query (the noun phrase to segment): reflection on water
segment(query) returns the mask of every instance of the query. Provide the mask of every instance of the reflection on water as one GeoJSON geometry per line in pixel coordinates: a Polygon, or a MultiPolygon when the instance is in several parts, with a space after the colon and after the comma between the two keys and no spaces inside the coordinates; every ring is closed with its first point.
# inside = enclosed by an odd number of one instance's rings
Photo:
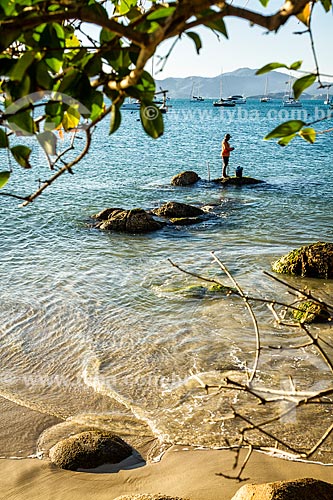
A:
{"type": "MultiPolygon", "coordinates": [[[[132,115],[124,115],[124,127],[111,139],[102,125],[90,157],[81,166],[74,180],[62,180],[33,206],[19,211],[9,199],[2,203],[3,219],[0,244],[1,266],[1,343],[0,402],[4,409],[0,445],[0,456],[26,456],[36,451],[33,446],[40,435],[39,450],[46,450],[56,439],[76,429],[95,427],[111,428],[142,450],[156,437],[163,443],[179,443],[203,446],[222,446],[234,440],[241,422],[225,418],[235,404],[249,417],[280,415],[282,403],[275,404],[270,410],[258,405],[256,400],[237,391],[223,390],[220,394],[206,395],[204,384],[219,385],[226,375],[238,381],[244,381],[246,367],[253,367],[256,345],[252,323],[243,303],[236,297],[205,294],[195,297],[182,292],[186,287],[200,284],[195,278],[180,273],[168,263],[168,257],[190,271],[227,282],[209,253],[214,250],[248,294],[290,301],[284,288],[262,274],[277,257],[298,246],[315,241],[332,241],[332,178],[328,174],[332,139],[319,137],[320,147],[328,153],[320,159],[317,148],[301,143],[282,149],[272,143],[261,142],[263,124],[241,123],[228,125],[236,146],[233,162],[244,166],[245,174],[265,180],[265,184],[242,189],[223,189],[203,181],[193,188],[178,189],[170,187],[170,179],[175,173],[190,168],[207,178],[207,161],[216,177],[220,174],[219,141],[224,134],[220,113],[214,112],[209,123],[199,123],[185,129],[178,117],[166,116],[166,135],[154,143],[144,136],[132,115]],[[153,208],[168,200],[213,206],[216,215],[203,224],[188,227],[166,228],[157,233],[145,235],[104,234],[89,227],[89,215],[107,206],[153,208]],[[30,435],[24,430],[13,440],[9,431],[13,421],[35,422],[30,435]]],[[[271,350],[267,346],[305,343],[304,335],[292,328],[277,327],[265,306],[255,304],[263,344],[256,383],[285,388],[291,376],[297,389],[321,390],[331,385],[332,378],[317,352],[311,348],[296,350],[271,350]]],[[[306,409],[296,409],[291,418],[274,424],[275,431],[298,446],[313,443],[332,418],[331,405],[322,409],[314,405],[306,409]]],[[[332,295],[333,282],[312,280],[305,282],[329,300],[332,295]]],[[[332,327],[328,325],[313,328],[328,342],[333,343],[332,327]]],[[[303,281],[290,279],[297,286],[305,286],[303,281]]],[[[186,108],[189,103],[174,104],[186,108]]]]}

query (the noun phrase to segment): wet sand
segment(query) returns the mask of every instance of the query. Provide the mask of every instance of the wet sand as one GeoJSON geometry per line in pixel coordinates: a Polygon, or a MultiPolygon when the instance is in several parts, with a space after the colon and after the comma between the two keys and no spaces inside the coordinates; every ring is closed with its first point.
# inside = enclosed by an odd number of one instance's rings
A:
{"type": "MultiPolygon", "coordinates": [[[[276,458],[257,452],[253,453],[243,474],[248,480],[241,483],[216,475],[220,472],[229,475],[235,475],[233,468],[235,457],[234,452],[218,450],[185,450],[181,447],[174,446],[167,451],[160,462],[133,469],[110,473],[73,472],[57,469],[48,462],[35,459],[11,460],[0,460],[0,500],[113,500],[123,494],[158,493],[196,500],[230,500],[235,493],[243,484],[259,483],[308,477],[320,479],[329,482],[333,482],[333,467],[309,463],[297,462],[276,458]]],[[[246,451],[241,452],[241,458],[244,459],[246,451]]]]}

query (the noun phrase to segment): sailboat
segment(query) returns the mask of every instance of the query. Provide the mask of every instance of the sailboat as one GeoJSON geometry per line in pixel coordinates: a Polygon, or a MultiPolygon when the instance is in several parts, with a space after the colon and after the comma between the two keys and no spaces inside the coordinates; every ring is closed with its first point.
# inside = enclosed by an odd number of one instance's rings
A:
{"type": "Polygon", "coordinates": [[[292,84],[292,80],[291,77],[287,83],[288,86],[287,91],[287,92],[283,98],[282,103],[284,107],[302,107],[302,103],[298,100],[293,97],[292,94],[291,88],[292,84]]]}
{"type": "Polygon", "coordinates": [[[204,100],[204,99],[200,94],[200,85],[198,85],[198,95],[194,95],[194,84],[193,82],[191,93],[190,100],[196,102],[203,102],[204,100]]]}
{"type": "Polygon", "coordinates": [[[221,72],[220,87],[220,96],[218,100],[213,102],[213,106],[216,107],[233,107],[237,104],[235,102],[229,99],[223,99],[222,96],[222,74],[221,72]]]}
{"type": "Polygon", "coordinates": [[[327,86],[327,90],[326,101],[325,99],[324,104],[329,106],[332,107],[333,107],[333,100],[332,96],[330,99],[329,89],[330,90],[331,85],[329,85],[327,86]]]}
{"type": "Polygon", "coordinates": [[[265,96],[261,97],[260,102],[267,103],[272,101],[272,98],[268,96],[268,76],[266,76],[265,88],[264,95],[265,96]]]}

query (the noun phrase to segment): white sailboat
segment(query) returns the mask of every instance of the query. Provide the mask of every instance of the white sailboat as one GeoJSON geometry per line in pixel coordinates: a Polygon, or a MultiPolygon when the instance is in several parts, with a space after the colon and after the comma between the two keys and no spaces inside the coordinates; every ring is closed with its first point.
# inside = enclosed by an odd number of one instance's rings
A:
{"type": "Polygon", "coordinates": [[[283,98],[282,103],[283,107],[289,107],[298,108],[302,107],[302,103],[298,100],[293,97],[292,94],[292,79],[291,77],[287,83],[287,85],[288,85],[286,94],[283,98]]]}
{"type": "Polygon", "coordinates": [[[220,87],[220,96],[218,100],[213,102],[213,106],[216,107],[233,107],[237,104],[231,100],[227,99],[223,99],[222,95],[222,74],[221,72],[220,87]]]}
{"type": "Polygon", "coordinates": [[[204,99],[200,94],[200,84],[198,84],[198,93],[196,96],[194,93],[194,83],[192,83],[192,86],[190,100],[194,102],[203,102],[204,100],[204,99]]]}
{"type": "Polygon", "coordinates": [[[325,99],[324,104],[329,106],[332,107],[333,105],[333,97],[330,97],[329,91],[331,86],[330,84],[328,87],[327,85],[327,90],[326,101],[325,99]]]}
{"type": "Polygon", "coordinates": [[[271,102],[272,100],[272,98],[268,96],[268,76],[266,76],[265,88],[264,95],[265,96],[261,97],[260,102],[265,103],[271,102]]]}

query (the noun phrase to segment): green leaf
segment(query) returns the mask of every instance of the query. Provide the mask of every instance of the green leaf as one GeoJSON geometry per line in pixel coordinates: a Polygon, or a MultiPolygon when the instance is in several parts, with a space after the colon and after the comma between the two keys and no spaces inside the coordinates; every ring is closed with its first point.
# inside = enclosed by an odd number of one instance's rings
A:
{"type": "Polygon", "coordinates": [[[296,80],[293,85],[293,89],[294,95],[297,100],[300,95],[301,95],[304,90],[313,84],[316,80],[317,79],[317,75],[313,74],[309,74],[296,80]]]}
{"type": "Polygon", "coordinates": [[[269,0],[260,0],[260,2],[264,7],[268,7],[267,6],[269,2],[269,0]]]}
{"type": "Polygon", "coordinates": [[[27,147],[22,145],[18,145],[11,148],[10,150],[13,156],[19,165],[20,165],[25,168],[31,168],[31,166],[29,162],[29,158],[31,153],[31,149],[27,147]]]}
{"type": "Polygon", "coordinates": [[[62,124],[66,132],[77,127],[80,121],[80,117],[81,117],[80,113],[77,108],[78,107],[72,106],[71,105],[63,115],[62,124]]]}
{"type": "Polygon", "coordinates": [[[1,172],[0,173],[0,189],[6,185],[10,177],[11,173],[10,171],[3,171],[1,172]]]}
{"type": "Polygon", "coordinates": [[[29,136],[34,134],[35,130],[35,124],[33,119],[31,116],[29,111],[22,111],[24,112],[19,112],[15,114],[8,116],[7,120],[10,127],[13,131],[19,135],[29,136]]]}
{"type": "Polygon", "coordinates": [[[320,0],[326,12],[330,12],[328,11],[331,9],[332,5],[332,0],[320,0]]]}
{"type": "Polygon", "coordinates": [[[10,46],[19,36],[21,32],[20,30],[11,30],[13,31],[2,33],[1,32],[0,41],[0,51],[2,52],[10,46]]]}
{"type": "Polygon", "coordinates": [[[0,148],[8,148],[9,142],[8,143],[8,138],[6,132],[2,129],[0,127],[0,148]]]}
{"type": "Polygon", "coordinates": [[[168,17],[172,15],[176,8],[177,7],[162,7],[150,13],[147,17],[147,18],[149,21],[158,20],[163,18],[168,17]]]}
{"type": "Polygon", "coordinates": [[[45,61],[41,60],[37,65],[36,68],[35,77],[36,75],[36,80],[39,86],[44,89],[51,89],[53,85],[53,79],[50,74],[49,69],[45,61]]]}
{"type": "Polygon", "coordinates": [[[91,113],[89,117],[91,121],[93,121],[101,115],[104,110],[105,106],[104,101],[104,97],[102,92],[94,90],[92,93],[91,113]]]}
{"type": "Polygon", "coordinates": [[[107,44],[113,40],[117,35],[113,32],[105,28],[103,28],[100,33],[100,44],[107,44]]]}
{"type": "Polygon", "coordinates": [[[117,13],[118,11],[120,15],[124,15],[128,13],[131,9],[132,7],[136,6],[137,2],[137,0],[120,0],[120,2],[117,8],[117,13]]]}
{"type": "Polygon", "coordinates": [[[25,74],[27,70],[34,60],[34,54],[31,52],[27,52],[22,56],[14,66],[11,71],[10,74],[11,79],[14,80],[20,81],[23,77],[25,74]]]}
{"type": "Polygon", "coordinates": [[[71,69],[65,74],[57,90],[62,93],[73,95],[73,90],[75,94],[75,90],[82,76],[82,72],[76,69],[71,69]]]}
{"type": "Polygon", "coordinates": [[[256,75],[260,75],[274,70],[278,68],[288,68],[288,66],[282,63],[277,62],[273,62],[266,65],[256,71],[256,75]]]}
{"type": "Polygon", "coordinates": [[[56,155],[57,138],[56,137],[51,131],[45,131],[37,135],[37,139],[39,143],[42,147],[46,153],[46,154],[51,156],[56,155]]]}
{"type": "Polygon", "coordinates": [[[143,99],[141,98],[148,100],[146,101],[151,101],[153,98],[156,89],[155,84],[154,78],[146,71],[145,70],[142,74],[140,79],[138,83],[135,87],[135,88],[139,93],[138,98],[143,99]]]}
{"type": "Polygon", "coordinates": [[[265,140],[284,137],[297,133],[305,124],[303,121],[299,120],[290,120],[277,126],[275,129],[265,136],[265,140]]]}
{"type": "Polygon", "coordinates": [[[140,111],[140,116],[143,127],[147,134],[151,137],[156,139],[162,135],[164,130],[163,118],[157,106],[152,103],[153,102],[145,101],[141,102],[140,111]]]}
{"type": "Polygon", "coordinates": [[[282,138],[278,141],[278,144],[281,146],[287,146],[291,140],[295,138],[296,137],[296,133],[289,135],[282,138]]]}
{"type": "Polygon", "coordinates": [[[201,38],[200,37],[197,33],[193,32],[185,32],[187,36],[193,40],[195,44],[197,53],[198,54],[200,53],[200,49],[202,48],[201,38]]]}
{"type": "Polygon", "coordinates": [[[228,35],[225,23],[224,23],[223,19],[220,19],[218,20],[206,22],[204,24],[205,26],[210,28],[213,30],[223,34],[227,39],[228,37],[228,35]]]}
{"type": "Polygon", "coordinates": [[[289,69],[292,70],[298,70],[302,65],[303,61],[301,60],[297,61],[296,61],[289,66],[289,69]]]}
{"type": "Polygon", "coordinates": [[[315,142],[316,138],[316,131],[311,127],[307,127],[300,130],[299,134],[303,139],[312,144],[315,142]]]}
{"type": "Polygon", "coordinates": [[[111,113],[110,131],[109,133],[111,134],[115,132],[119,127],[121,123],[121,114],[119,108],[114,104],[112,104],[111,113]]]}

